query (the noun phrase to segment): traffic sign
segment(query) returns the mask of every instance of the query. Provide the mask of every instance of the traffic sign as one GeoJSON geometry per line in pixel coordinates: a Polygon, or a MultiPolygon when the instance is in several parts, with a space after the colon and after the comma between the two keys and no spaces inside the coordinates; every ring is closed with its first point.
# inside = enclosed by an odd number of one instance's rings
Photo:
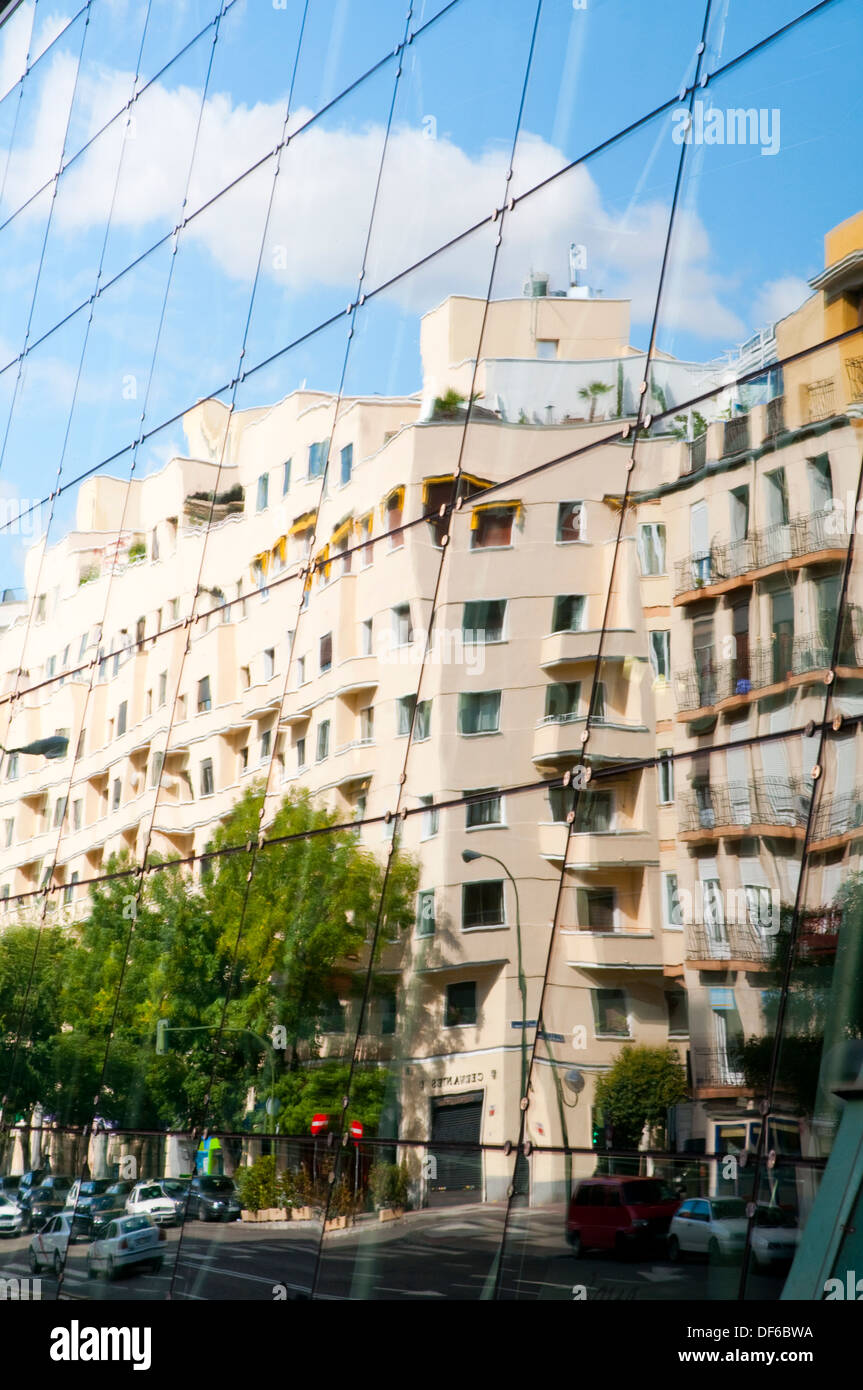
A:
{"type": "Polygon", "coordinates": [[[313,1117],[310,1128],[312,1134],[316,1136],[323,1132],[328,1127],[329,1121],[329,1115],[317,1113],[313,1117]]]}

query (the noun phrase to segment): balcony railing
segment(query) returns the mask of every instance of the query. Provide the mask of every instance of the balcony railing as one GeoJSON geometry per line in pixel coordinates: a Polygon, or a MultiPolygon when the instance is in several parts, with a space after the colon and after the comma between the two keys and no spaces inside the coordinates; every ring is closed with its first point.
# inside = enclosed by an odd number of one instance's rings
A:
{"type": "MultiPolygon", "coordinates": [[[[832,658],[832,635],[818,632],[796,636],[782,634],[764,643],[752,644],[747,651],[725,662],[714,662],[711,649],[705,649],[697,664],[677,673],[675,681],[678,710],[682,712],[709,707],[734,696],[744,695],[780,683],[789,678],[828,669],[832,658]]],[[[857,665],[858,655],[850,647],[840,655],[840,664],[857,665]]]]}
{"type": "Polygon", "coordinates": [[[806,957],[821,957],[835,953],[838,945],[841,922],[841,910],[833,908],[818,912],[807,911],[801,915],[797,938],[797,949],[800,955],[806,957]]]}
{"type": "Polygon", "coordinates": [[[738,578],[752,571],[795,560],[827,550],[843,550],[847,548],[847,538],[837,533],[834,512],[819,511],[765,527],[744,538],[711,545],[709,551],[692,553],[676,563],[675,596],[730,579],[738,578]]]}
{"type": "Polygon", "coordinates": [[[689,962],[722,962],[740,961],[753,965],[764,965],[770,961],[774,952],[774,939],[745,922],[723,924],[687,924],[686,929],[686,957],[689,962]]]}
{"type": "Polygon", "coordinates": [[[859,829],[863,830],[863,787],[841,797],[828,797],[820,803],[814,822],[812,838],[817,841],[844,834],[859,829]]]}
{"type": "Polygon", "coordinates": [[[693,797],[686,800],[681,807],[679,822],[681,832],[692,834],[700,830],[709,831],[731,827],[746,828],[753,825],[796,827],[804,828],[808,817],[810,794],[801,780],[766,778],[740,784],[731,783],[721,786],[706,785],[693,797]]]}
{"type": "Polygon", "coordinates": [[[714,1048],[695,1048],[690,1050],[690,1055],[694,1086],[699,1087],[717,1087],[728,1086],[741,1087],[745,1085],[745,1080],[740,1052],[730,1047],[725,1051],[714,1048]]]}
{"type": "Polygon", "coordinates": [[[827,378],[806,385],[806,409],[808,422],[814,422],[829,418],[836,413],[835,392],[834,382],[832,378],[827,378]]]}
{"type": "Polygon", "coordinates": [[[687,472],[694,472],[704,467],[706,463],[707,453],[707,436],[705,432],[687,444],[688,463],[687,472]]]}
{"type": "Polygon", "coordinates": [[[785,431],[784,406],[784,396],[779,396],[767,401],[766,422],[767,437],[772,438],[785,431]]]}
{"type": "Polygon", "coordinates": [[[729,457],[744,452],[750,448],[750,423],[748,413],[734,417],[725,422],[723,433],[723,447],[722,458],[729,457]]]}
{"type": "Polygon", "coordinates": [[[848,379],[849,395],[851,399],[856,401],[863,399],[863,357],[857,357],[846,360],[845,367],[848,379]]]}

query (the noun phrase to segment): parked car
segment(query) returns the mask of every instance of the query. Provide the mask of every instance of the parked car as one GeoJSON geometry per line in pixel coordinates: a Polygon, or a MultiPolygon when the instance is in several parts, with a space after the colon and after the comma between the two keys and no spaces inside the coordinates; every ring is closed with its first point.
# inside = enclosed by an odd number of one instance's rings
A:
{"type": "Polygon", "coordinates": [[[0,1193],[0,1236],[12,1236],[20,1234],[24,1228],[24,1214],[20,1207],[5,1194],[0,1193]]]}
{"type": "Polygon", "coordinates": [[[188,1203],[188,1216],[204,1221],[217,1220],[231,1221],[240,1219],[241,1208],[233,1181],[227,1177],[199,1175],[191,1180],[188,1203]]]}
{"type": "Polygon", "coordinates": [[[751,1237],[751,1247],[753,1260],[757,1268],[768,1268],[774,1264],[781,1264],[793,1260],[800,1237],[800,1233],[796,1212],[778,1206],[758,1205],[754,1216],[751,1237]]]}
{"type": "Polygon", "coordinates": [[[24,1213],[25,1228],[28,1232],[41,1227],[52,1216],[63,1210],[66,1204],[67,1194],[73,1183],[72,1177],[65,1175],[48,1175],[38,1187],[31,1188],[24,1194],[19,1196],[18,1203],[24,1213]]]}
{"type": "Polygon", "coordinates": [[[113,1193],[109,1191],[93,1198],[90,1203],[86,1214],[89,1219],[92,1233],[95,1239],[102,1234],[110,1221],[125,1214],[125,1194],[113,1193]]]}
{"type": "Polygon", "coordinates": [[[125,1205],[126,1214],[130,1215],[145,1214],[151,1217],[157,1225],[174,1225],[178,1219],[175,1203],[164,1191],[162,1185],[157,1182],[143,1182],[138,1184],[128,1196],[125,1205]]]}
{"type": "Polygon", "coordinates": [[[186,1215],[190,1184],[189,1179],[161,1179],[159,1185],[165,1194],[174,1204],[177,1219],[180,1223],[184,1220],[186,1215]]]}
{"type": "Polygon", "coordinates": [[[613,1176],[594,1178],[580,1182],[570,1200],[567,1217],[566,1234],[574,1255],[579,1256],[585,1248],[612,1249],[619,1253],[625,1253],[665,1236],[672,1218],[680,1202],[658,1178],[613,1176]]]}
{"type": "Polygon", "coordinates": [[[79,1214],[85,1214],[89,1209],[94,1197],[104,1194],[111,1185],[112,1179],[84,1179],[75,1181],[67,1194],[66,1207],[74,1210],[79,1214]]]}
{"type": "Polygon", "coordinates": [[[68,1213],[63,1212],[50,1218],[42,1230],[35,1234],[30,1241],[30,1267],[33,1274],[38,1274],[43,1267],[52,1267],[56,1275],[60,1273],[69,1243],[90,1240],[88,1219],[75,1217],[68,1213]]]}
{"type": "Polygon", "coordinates": [[[21,1180],[20,1176],[6,1176],[0,1178],[0,1193],[15,1202],[19,1186],[21,1180]]]}
{"type": "Polygon", "coordinates": [[[684,1201],[671,1221],[668,1244],[668,1255],[671,1260],[678,1260],[682,1254],[705,1254],[715,1259],[726,1258],[743,1252],[748,1226],[745,1202],[739,1197],[724,1196],[712,1198],[691,1198],[684,1201]]]}
{"type": "Polygon", "coordinates": [[[147,1266],[155,1273],[161,1268],[163,1259],[160,1244],[166,1237],[164,1230],[158,1228],[148,1215],[122,1216],[108,1223],[103,1235],[92,1242],[87,1253],[87,1273],[89,1278],[94,1278],[103,1271],[109,1280],[114,1279],[123,1270],[147,1266]]]}

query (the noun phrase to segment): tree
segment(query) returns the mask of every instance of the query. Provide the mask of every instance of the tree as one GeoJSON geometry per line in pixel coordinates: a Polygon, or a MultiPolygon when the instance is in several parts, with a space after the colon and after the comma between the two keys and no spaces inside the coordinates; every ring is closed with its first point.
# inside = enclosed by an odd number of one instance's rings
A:
{"type": "Polygon", "coordinates": [[[638,1045],[624,1047],[608,1071],[597,1079],[595,1097],[597,1106],[602,1109],[606,1122],[613,1127],[615,1147],[637,1148],[646,1124],[652,1130],[665,1127],[669,1109],[686,1098],[687,1091],[685,1071],[673,1047],[658,1048],[638,1045]]]}
{"type": "Polygon", "coordinates": [[[594,420],[595,412],[598,399],[612,390],[612,386],[599,381],[593,381],[587,386],[579,390],[578,394],[581,399],[589,402],[590,406],[589,419],[590,423],[594,420]]]}
{"type": "Polygon", "coordinates": [[[71,943],[63,929],[51,926],[24,925],[7,928],[0,937],[0,1094],[8,1097],[6,1112],[27,1112],[40,1099],[49,1107],[52,1076],[52,1044],[60,1030],[63,1018],[60,996],[71,953],[71,943]]]}

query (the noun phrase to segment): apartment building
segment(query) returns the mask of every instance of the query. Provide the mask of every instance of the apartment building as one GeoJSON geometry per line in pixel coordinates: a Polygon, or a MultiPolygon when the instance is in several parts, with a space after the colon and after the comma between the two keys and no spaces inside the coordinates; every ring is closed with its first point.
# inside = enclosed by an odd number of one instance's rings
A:
{"type": "MultiPolygon", "coordinates": [[[[504,1196],[513,1161],[492,1148],[512,1138],[531,1065],[526,1133],[534,1144],[583,1148],[573,1171],[592,1172],[596,1082],[628,1041],[673,1046],[689,1067],[692,1100],[672,1118],[680,1149],[752,1148],[760,1113],[740,1065],[740,1040],[763,1032],[775,975],[773,916],[793,909],[814,786],[821,779],[813,841],[822,882],[806,885],[813,933],[829,936],[824,914],[855,852],[856,733],[821,752],[817,732],[781,737],[823,717],[826,691],[849,712],[862,689],[852,571],[837,665],[831,643],[850,542],[833,501],[855,491],[859,464],[860,364],[845,344],[738,388],[714,367],[657,359],[645,385],[660,420],[635,442],[629,432],[647,362],[630,344],[625,302],[554,294],[535,276],[524,298],[491,302],[451,297],[421,321],[422,390],[411,397],[338,397],[303,387],[274,405],[230,412],[219,400],[202,401],[183,417],[187,453],[129,480],[97,475],[80,485],[74,529],[31,547],[24,572],[28,596],[0,625],[6,748],[57,732],[70,739],[65,760],[9,755],[0,787],[0,891],[11,900],[5,921],[31,920],[36,907],[70,920],[87,909],[86,883],[117,853],[198,857],[246,785],[265,779],[268,815],[288,789],[301,785],[359,827],[362,842],[383,859],[395,840],[421,867],[415,931],[377,962],[360,1059],[389,1066],[397,1092],[393,1137],[487,1146],[439,1154],[435,1183],[504,1196]],[[703,392],[703,429],[676,425],[664,412],[703,392]]],[[[842,330],[858,290],[863,218],[828,235],[828,266],[803,308],[775,327],[779,358],[842,330]]],[[[349,1052],[359,964],[345,963],[321,1046],[327,1057],[349,1052]]],[[[535,1199],[561,1191],[563,1164],[546,1154],[532,1171],[535,1199]]],[[[804,1144],[792,1103],[776,1120],[791,1146],[804,1144]]]]}

